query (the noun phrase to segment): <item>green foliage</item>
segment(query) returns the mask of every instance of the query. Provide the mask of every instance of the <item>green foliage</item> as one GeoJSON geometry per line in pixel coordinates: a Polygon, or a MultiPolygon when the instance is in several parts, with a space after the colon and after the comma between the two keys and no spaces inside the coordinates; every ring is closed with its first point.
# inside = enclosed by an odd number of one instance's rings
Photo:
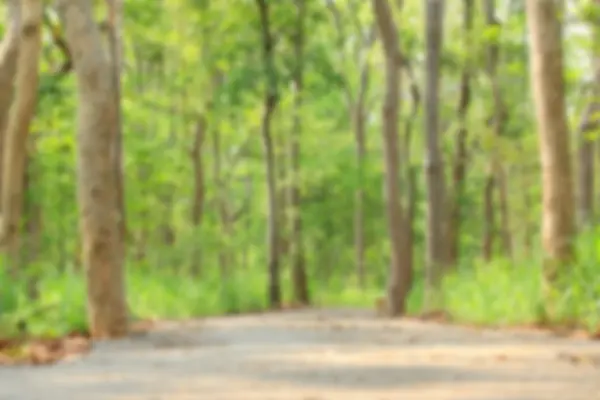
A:
{"type": "MultiPolygon", "coordinates": [[[[266,306],[266,217],[265,171],[260,133],[264,87],[258,15],[253,1],[176,0],[165,2],[130,1],[124,2],[124,68],[122,95],[126,204],[128,231],[127,284],[130,309],[139,318],[180,318],[260,310],[266,306]],[[207,127],[201,152],[205,186],[205,204],[202,224],[195,227],[191,220],[194,191],[194,168],[191,156],[199,114],[206,118],[207,127]],[[221,274],[221,260],[228,259],[227,274],[221,274]],[[223,212],[231,217],[231,227],[223,223],[223,212]],[[221,171],[220,182],[215,175],[218,165],[221,171]]],[[[533,232],[538,232],[541,191],[537,144],[529,85],[525,14],[515,11],[497,27],[485,27],[483,13],[476,9],[472,36],[463,36],[461,12],[448,12],[442,61],[441,106],[446,166],[453,162],[460,122],[457,117],[460,79],[465,66],[470,66],[472,91],[465,123],[469,153],[464,192],[461,199],[460,267],[443,282],[444,305],[456,319],[480,323],[501,324],[533,322],[539,317],[540,295],[539,249],[525,255],[533,232]],[[480,261],[483,212],[483,194],[491,155],[497,155],[508,168],[508,202],[515,253],[514,262],[504,258],[498,242],[494,247],[494,259],[488,264],[480,261]],[[500,46],[499,82],[507,115],[502,138],[493,137],[488,122],[493,113],[491,82],[483,70],[486,46],[500,46]]],[[[369,2],[339,2],[344,35],[338,36],[325,2],[309,2],[303,91],[300,178],[305,253],[312,292],[317,304],[373,307],[373,300],[384,291],[390,257],[383,209],[383,179],[380,111],[383,89],[383,59],[379,43],[369,50],[360,47],[360,40],[373,24],[369,2]],[[366,160],[361,170],[357,167],[353,125],[346,99],[346,89],[356,96],[365,59],[371,62],[366,107],[366,160]],[[356,188],[364,189],[367,285],[360,290],[356,282],[353,219],[356,188]]],[[[38,278],[40,296],[35,302],[26,298],[26,283],[12,280],[0,267],[0,336],[15,333],[15,322],[25,318],[32,333],[57,335],[85,327],[85,288],[76,258],[79,242],[76,194],[76,90],[73,74],[60,78],[52,74],[63,59],[49,38],[45,37],[37,113],[33,129],[36,147],[31,163],[27,200],[41,211],[41,235],[28,249],[32,255],[30,270],[38,278]]],[[[280,98],[273,124],[279,184],[289,185],[288,141],[293,125],[294,89],[290,78],[297,62],[293,50],[295,8],[283,0],[272,3],[276,61],[280,98]]],[[[579,238],[579,260],[564,278],[568,283],[556,319],[574,319],[594,328],[599,314],[598,246],[591,232],[579,238]]],[[[418,171],[414,250],[417,281],[409,302],[410,312],[421,311],[425,226],[422,113],[420,109],[415,119],[409,156],[402,165],[418,171]]],[[[422,2],[405,1],[405,9],[396,16],[402,19],[400,41],[404,55],[410,62],[421,92],[424,52],[422,2]]],[[[583,104],[578,86],[587,69],[580,62],[595,40],[575,33],[565,43],[569,107],[574,122],[583,104]]],[[[401,127],[411,118],[408,81],[404,79],[401,127]]],[[[282,269],[285,297],[289,296],[289,260],[284,259],[282,269]]],[[[589,4],[581,6],[585,19],[596,19],[597,9],[589,4]]],[[[463,1],[454,0],[447,10],[462,10],[463,1]]]]}

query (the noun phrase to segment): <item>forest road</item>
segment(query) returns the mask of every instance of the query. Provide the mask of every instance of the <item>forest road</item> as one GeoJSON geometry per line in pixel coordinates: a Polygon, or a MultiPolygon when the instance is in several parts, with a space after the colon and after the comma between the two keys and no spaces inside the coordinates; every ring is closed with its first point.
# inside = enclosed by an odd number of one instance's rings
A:
{"type": "Polygon", "coordinates": [[[408,320],[393,321],[375,318],[369,311],[343,310],[303,310],[267,314],[214,318],[183,322],[163,322],[156,330],[141,336],[113,342],[96,343],[90,355],[51,366],[0,367],[0,400],[40,400],[44,399],[79,400],[160,400],[331,400],[335,399],[370,400],[424,399],[455,400],[591,400],[600,399],[600,342],[558,338],[539,332],[482,330],[408,320]]]}

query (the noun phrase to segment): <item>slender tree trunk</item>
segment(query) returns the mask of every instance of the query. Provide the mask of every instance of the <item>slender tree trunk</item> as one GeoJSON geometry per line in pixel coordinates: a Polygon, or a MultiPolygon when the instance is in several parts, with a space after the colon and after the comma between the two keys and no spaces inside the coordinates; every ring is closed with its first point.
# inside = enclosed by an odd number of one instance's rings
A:
{"type": "Polygon", "coordinates": [[[305,25],[306,13],[306,0],[296,0],[297,14],[297,24],[295,36],[295,50],[296,66],[293,79],[295,88],[293,133],[290,143],[291,175],[291,183],[290,187],[291,193],[291,236],[292,276],[294,300],[303,305],[308,305],[310,302],[304,253],[301,208],[300,175],[300,165],[301,151],[300,142],[302,131],[302,122],[304,58],[305,25]]]}
{"type": "MultiPolygon", "coordinates": [[[[366,99],[369,87],[371,63],[369,53],[376,38],[376,29],[373,25],[364,39],[364,46],[358,51],[362,53],[362,61],[357,57],[352,60],[361,63],[359,76],[358,91],[355,99],[350,83],[345,79],[344,89],[347,107],[351,118],[355,141],[355,157],[358,183],[354,195],[353,226],[355,261],[355,269],[359,287],[364,288],[366,281],[365,256],[366,240],[364,210],[365,200],[364,177],[364,171],[367,153],[366,136],[366,99]]],[[[337,33],[337,44],[344,59],[346,59],[345,43],[347,39],[341,13],[334,0],[327,0],[327,5],[333,17],[337,33]]],[[[359,32],[361,36],[364,34],[359,32]]],[[[356,12],[356,10],[349,11],[356,12]]]]}
{"type": "Polygon", "coordinates": [[[426,5],[426,74],[425,97],[425,124],[426,136],[425,167],[427,187],[426,280],[426,303],[428,308],[432,307],[443,272],[443,267],[447,260],[444,232],[445,228],[445,197],[444,164],[440,149],[439,118],[439,100],[440,60],[442,48],[443,28],[444,0],[427,0],[426,5]]]}
{"type": "Polygon", "coordinates": [[[2,199],[3,222],[2,231],[3,244],[7,253],[10,268],[16,275],[21,263],[21,238],[23,218],[23,207],[25,199],[25,175],[27,159],[27,149],[30,126],[34,116],[37,100],[39,59],[42,45],[41,28],[43,8],[41,0],[21,0],[21,18],[19,51],[17,63],[16,84],[16,91],[13,105],[10,111],[5,137],[2,199]]]}
{"type": "Polygon", "coordinates": [[[409,237],[405,228],[406,220],[400,198],[399,176],[400,170],[400,155],[398,118],[400,109],[400,97],[401,79],[400,68],[402,61],[397,28],[392,16],[391,8],[388,0],[372,0],[373,11],[383,45],[385,58],[385,96],[382,111],[382,137],[384,145],[384,180],[385,208],[388,225],[391,255],[391,263],[388,284],[388,293],[387,310],[391,316],[398,316],[406,313],[406,303],[412,284],[412,260],[409,256],[408,244],[409,237]]]}
{"type": "MultiPolygon", "coordinates": [[[[205,178],[204,161],[202,156],[206,133],[206,117],[203,112],[198,118],[196,125],[193,145],[191,155],[194,173],[194,192],[192,202],[192,211],[191,215],[192,223],[196,230],[196,235],[199,235],[199,230],[202,224],[204,215],[205,193],[205,178]]],[[[199,274],[201,266],[200,257],[200,243],[194,245],[194,250],[192,256],[192,262],[191,269],[195,274],[199,274]]]]}
{"type": "Polygon", "coordinates": [[[499,162],[497,166],[496,174],[498,183],[497,187],[498,187],[500,219],[500,235],[503,255],[509,258],[513,258],[513,244],[510,220],[510,213],[508,191],[508,185],[509,175],[506,167],[499,162]]]}
{"type": "MultiPolygon", "coordinates": [[[[448,260],[451,265],[455,265],[459,262],[460,254],[460,243],[462,220],[462,202],[464,195],[465,179],[468,155],[467,150],[467,143],[468,133],[467,122],[471,96],[471,87],[472,63],[468,60],[463,67],[460,82],[460,92],[457,113],[459,126],[456,135],[456,143],[453,163],[452,168],[452,176],[453,188],[450,206],[450,214],[448,222],[448,260]]],[[[472,42],[474,13],[475,0],[463,0],[463,36],[466,48],[469,48],[472,42]]]]}
{"type": "Polygon", "coordinates": [[[122,34],[123,0],[106,0],[109,12],[109,49],[111,56],[113,80],[114,82],[114,98],[115,96],[117,127],[115,133],[113,152],[112,156],[115,164],[115,180],[117,188],[117,203],[119,214],[119,226],[121,250],[125,255],[127,232],[125,202],[124,183],[123,148],[122,118],[121,95],[121,74],[123,61],[122,34]]]}
{"type": "MultiPolygon", "coordinates": [[[[486,70],[491,83],[493,98],[493,112],[490,119],[495,141],[500,142],[504,129],[507,116],[507,112],[502,93],[501,84],[498,75],[498,66],[500,62],[500,49],[497,39],[493,39],[488,46],[487,51],[486,70]]],[[[495,185],[498,190],[499,197],[500,221],[500,236],[503,252],[505,256],[512,257],[512,241],[510,228],[507,186],[507,174],[505,166],[502,164],[500,155],[495,147],[492,151],[490,163],[491,167],[490,173],[494,174],[495,185]]],[[[496,7],[495,0],[486,0],[484,4],[486,19],[486,25],[490,28],[502,28],[496,16],[496,7]]]]}
{"type": "Polygon", "coordinates": [[[269,274],[268,291],[268,297],[271,308],[277,308],[281,306],[280,261],[279,247],[280,237],[280,230],[278,218],[279,214],[277,201],[276,178],[276,169],[271,126],[272,119],[278,100],[277,78],[274,60],[274,46],[270,23],[268,0],[256,0],[259,11],[262,31],[263,59],[266,88],[262,124],[262,134],[265,157],[265,164],[267,180],[268,220],[268,270],[269,274]]]}
{"type": "Polygon", "coordinates": [[[366,98],[368,93],[370,76],[370,58],[368,53],[374,41],[375,37],[374,30],[372,34],[366,39],[362,64],[360,71],[358,94],[354,103],[350,99],[351,108],[350,112],[352,116],[355,139],[355,154],[358,177],[358,183],[354,198],[354,243],[356,270],[359,286],[364,289],[366,282],[365,251],[366,246],[364,213],[365,201],[365,187],[364,173],[367,153],[366,140],[366,98]]]}
{"type": "MultiPolygon", "coordinates": [[[[34,161],[37,153],[36,144],[36,138],[30,135],[28,139],[26,167],[24,181],[24,191],[25,195],[24,204],[25,226],[26,236],[24,246],[24,256],[23,265],[29,266],[38,259],[40,254],[42,229],[42,209],[39,199],[35,194],[32,189],[39,176],[37,166],[34,161]]],[[[36,300],[39,294],[38,289],[38,282],[39,276],[35,270],[29,272],[27,278],[27,294],[29,299],[36,300]]]]}
{"type": "Polygon", "coordinates": [[[530,68],[533,97],[535,105],[542,174],[542,240],[546,258],[544,270],[547,299],[551,300],[560,270],[574,257],[573,237],[575,233],[573,184],[571,167],[569,134],[566,114],[562,38],[562,30],[559,14],[559,6],[555,0],[526,0],[526,12],[529,30],[530,68]]]}
{"type": "Polygon", "coordinates": [[[92,2],[88,0],[59,0],[57,6],[65,31],[65,36],[73,57],[78,89],[77,142],[77,193],[80,217],[80,228],[83,245],[83,263],[86,269],[90,333],[96,338],[111,338],[125,335],[128,329],[128,310],[126,301],[123,256],[118,243],[120,239],[115,166],[113,155],[115,133],[118,127],[117,106],[114,101],[114,83],[110,64],[103,51],[101,37],[93,18],[92,2]]]}
{"type": "Polygon", "coordinates": [[[495,222],[496,220],[495,216],[494,195],[495,181],[493,172],[491,170],[487,173],[484,187],[483,200],[483,215],[484,219],[483,224],[483,236],[482,251],[483,259],[488,262],[492,259],[495,239],[496,226],[495,222]]]}
{"type": "MultiPolygon", "coordinates": [[[[291,173],[291,161],[289,158],[289,148],[292,140],[288,135],[274,134],[274,147],[276,171],[276,185],[277,197],[279,236],[278,250],[281,268],[284,268],[289,259],[291,242],[291,197],[290,199],[291,191],[290,185],[291,173]]],[[[272,123],[272,126],[281,126],[278,122],[282,120],[283,115],[274,115],[275,119],[272,123]]]]}
{"type": "Polygon", "coordinates": [[[221,227],[221,241],[219,247],[219,266],[222,278],[225,279],[228,277],[232,262],[230,254],[232,250],[230,247],[230,242],[233,235],[233,226],[229,203],[227,197],[227,190],[222,171],[222,163],[221,134],[214,126],[212,130],[213,160],[213,178],[216,189],[216,201],[221,227]]]}
{"type": "Polygon", "coordinates": [[[411,164],[412,154],[412,141],[414,125],[418,118],[421,99],[420,91],[413,71],[407,60],[404,60],[405,69],[410,80],[410,90],[412,102],[412,109],[410,114],[406,119],[405,125],[403,157],[405,161],[404,173],[406,178],[407,196],[407,218],[405,226],[407,241],[406,252],[405,257],[409,258],[413,261],[414,253],[414,223],[416,215],[418,195],[417,190],[417,170],[419,167],[411,164]]]}
{"type": "Polygon", "coordinates": [[[358,178],[358,186],[354,194],[353,227],[355,259],[355,267],[359,286],[364,289],[366,281],[365,254],[365,221],[364,214],[365,202],[364,175],[366,152],[365,125],[365,115],[364,104],[357,104],[354,108],[353,116],[354,124],[356,159],[358,178]]]}

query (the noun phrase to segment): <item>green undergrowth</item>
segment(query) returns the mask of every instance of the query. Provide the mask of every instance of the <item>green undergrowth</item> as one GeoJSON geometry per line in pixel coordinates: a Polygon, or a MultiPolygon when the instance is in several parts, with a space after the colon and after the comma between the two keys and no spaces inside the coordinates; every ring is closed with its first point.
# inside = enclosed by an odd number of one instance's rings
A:
{"type": "MultiPolygon", "coordinates": [[[[266,274],[258,268],[239,271],[223,282],[218,274],[195,278],[170,271],[159,272],[135,266],[129,268],[127,279],[128,299],[132,313],[138,318],[145,319],[165,318],[176,319],[259,311],[266,309],[266,274]]],[[[532,324],[540,320],[541,300],[541,264],[539,259],[529,258],[517,262],[501,259],[488,263],[476,261],[462,264],[444,280],[442,287],[443,307],[454,321],[497,326],[532,324]]],[[[66,272],[46,275],[40,282],[40,297],[34,302],[25,299],[24,284],[3,284],[0,290],[0,337],[16,335],[19,321],[27,321],[28,332],[34,335],[60,335],[73,331],[85,329],[85,286],[80,274],[66,272]]],[[[563,277],[565,290],[560,294],[552,323],[574,323],[594,331],[600,325],[600,274],[596,273],[600,257],[600,241],[591,233],[581,238],[578,244],[578,261],[572,265],[563,277]]],[[[311,292],[315,305],[322,307],[344,307],[373,308],[375,298],[383,294],[382,285],[371,284],[361,290],[353,280],[332,277],[325,283],[311,285],[311,292]]],[[[422,311],[423,285],[418,279],[409,300],[408,309],[413,315],[422,311]]],[[[286,293],[290,292],[290,281],[284,278],[282,284],[286,293]]],[[[3,282],[11,282],[6,275],[0,277],[3,282]]]]}
{"type": "MultiPolygon", "coordinates": [[[[542,262],[540,258],[532,257],[514,261],[499,258],[489,263],[477,262],[470,265],[462,265],[457,271],[446,278],[442,288],[445,308],[456,321],[496,326],[530,324],[541,322],[544,308],[542,289],[542,262]]],[[[577,260],[566,268],[561,276],[558,287],[564,288],[558,293],[551,319],[545,322],[549,324],[575,326],[596,332],[600,327],[600,275],[597,271],[600,263],[600,236],[595,232],[589,232],[581,236],[577,244],[577,260]]]]}

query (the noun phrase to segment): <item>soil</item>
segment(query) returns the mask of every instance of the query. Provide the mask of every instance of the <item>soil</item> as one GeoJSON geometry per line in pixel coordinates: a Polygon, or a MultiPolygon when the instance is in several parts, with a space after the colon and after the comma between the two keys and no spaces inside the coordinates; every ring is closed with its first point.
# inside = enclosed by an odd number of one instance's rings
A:
{"type": "Polygon", "coordinates": [[[558,338],[548,333],[530,331],[477,329],[413,320],[392,321],[375,317],[371,311],[337,310],[300,310],[179,322],[160,322],[150,331],[117,341],[94,343],[88,355],[75,357],[68,356],[58,363],[50,365],[16,365],[0,367],[0,400],[30,400],[58,398],[65,400],[135,400],[198,400],[380,400],[391,399],[488,400],[600,400],[600,342],[576,338],[558,338]]]}

